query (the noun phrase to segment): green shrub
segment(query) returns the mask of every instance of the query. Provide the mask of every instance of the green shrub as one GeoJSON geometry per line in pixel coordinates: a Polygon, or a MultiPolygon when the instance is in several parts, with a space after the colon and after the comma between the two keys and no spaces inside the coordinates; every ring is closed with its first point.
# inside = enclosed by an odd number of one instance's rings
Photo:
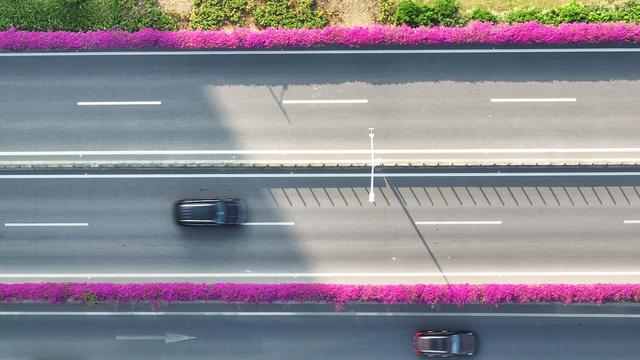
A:
{"type": "Polygon", "coordinates": [[[489,22],[494,24],[499,22],[500,20],[499,16],[494,13],[489,9],[482,7],[476,7],[469,12],[466,16],[466,22],[473,21],[489,22]]]}
{"type": "MultiPolygon", "coordinates": [[[[74,30],[78,30],[77,23],[81,20],[73,20],[69,23],[69,17],[65,10],[66,3],[61,0],[0,0],[0,23],[3,29],[14,27],[19,29],[45,31],[49,29],[54,30],[61,30],[65,29],[74,30]]],[[[71,8],[69,12],[74,12],[71,8]]]]}
{"type": "Polygon", "coordinates": [[[505,15],[505,20],[510,23],[536,21],[545,24],[557,25],[563,23],[585,22],[589,23],[619,21],[628,21],[623,18],[624,12],[618,11],[612,7],[607,5],[585,5],[574,1],[569,4],[543,11],[535,8],[523,9],[519,9],[509,12],[505,15]]]}
{"type": "Polygon", "coordinates": [[[176,20],[157,6],[157,0],[0,0],[0,29],[6,29],[12,27],[19,29],[40,31],[53,30],[68,30],[72,31],[106,29],[116,28],[129,31],[133,31],[148,27],[161,30],[174,30],[178,28],[176,20]]]}
{"type": "Polygon", "coordinates": [[[436,14],[437,20],[436,19],[437,25],[452,26],[456,26],[461,24],[460,11],[460,6],[457,0],[434,0],[433,7],[436,14]]]}
{"type": "Polygon", "coordinates": [[[624,3],[615,7],[604,4],[585,5],[575,0],[565,5],[546,10],[535,8],[519,8],[506,12],[503,17],[493,12],[488,8],[480,7],[474,8],[463,17],[460,16],[460,7],[456,0],[435,0],[426,3],[420,0],[399,0],[393,24],[400,25],[405,24],[413,27],[420,26],[431,26],[435,25],[456,26],[465,24],[472,20],[495,23],[502,21],[510,23],[519,23],[533,21],[545,24],[557,25],[563,23],[585,22],[589,23],[622,21],[634,23],[640,23],[640,0],[628,0],[624,3]]]}
{"type": "Polygon", "coordinates": [[[460,6],[456,0],[436,0],[432,3],[424,3],[412,0],[403,0],[398,3],[398,9],[394,23],[397,25],[405,24],[412,27],[421,26],[430,26],[437,25],[454,26],[459,25],[463,22],[460,17],[460,6]]]}
{"type": "Polygon", "coordinates": [[[247,14],[247,4],[246,0],[194,0],[194,9],[190,23],[191,28],[200,29],[217,29],[226,25],[236,26],[243,25],[247,14]]]}
{"type": "Polygon", "coordinates": [[[0,30],[4,30],[10,28],[11,26],[10,11],[13,9],[5,2],[0,2],[0,30]]]}
{"type": "Polygon", "coordinates": [[[621,21],[636,23],[640,23],[640,0],[628,0],[618,9],[619,19],[621,21]]]}
{"type": "Polygon", "coordinates": [[[253,13],[253,17],[258,25],[263,28],[270,27],[295,28],[317,28],[325,26],[329,23],[325,13],[317,8],[315,0],[265,0],[264,2],[256,3],[253,13]]]}
{"type": "Polygon", "coordinates": [[[557,25],[561,23],[582,22],[586,22],[589,17],[590,8],[573,0],[572,2],[562,6],[544,11],[539,19],[540,22],[547,24],[557,25]]]}
{"type": "Polygon", "coordinates": [[[401,25],[405,24],[412,27],[416,27],[424,24],[421,23],[420,18],[423,13],[423,4],[416,2],[412,0],[401,0],[398,4],[396,15],[394,21],[395,25],[401,25]]]}
{"type": "Polygon", "coordinates": [[[376,22],[384,24],[390,24],[394,23],[398,9],[398,0],[382,0],[379,7],[376,22]]]}
{"type": "Polygon", "coordinates": [[[178,28],[177,21],[165,11],[158,7],[157,0],[116,0],[124,5],[125,9],[120,13],[124,14],[125,22],[118,27],[130,31],[134,31],[144,28],[148,28],[168,30],[177,30],[178,28]]]}
{"type": "Polygon", "coordinates": [[[93,305],[97,304],[98,300],[97,294],[93,292],[88,291],[84,293],[83,299],[84,303],[93,305]]]}
{"type": "Polygon", "coordinates": [[[521,23],[531,21],[540,21],[542,17],[543,13],[540,9],[534,8],[530,8],[524,9],[520,8],[507,12],[504,17],[506,22],[511,23],[521,23]]]}
{"type": "Polygon", "coordinates": [[[612,7],[607,5],[599,4],[592,5],[588,5],[590,10],[587,16],[586,22],[592,23],[605,22],[624,21],[622,17],[622,13],[617,11],[612,7]]]}
{"type": "Polygon", "coordinates": [[[279,27],[287,29],[308,28],[317,28],[322,27],[328,24],[328,20],[325,13],[317,8],[315,0],[267,0],[260,3],[256,3],[254,6],[253,16],[257,25],[264,28],[271,27],[279,27]]]}

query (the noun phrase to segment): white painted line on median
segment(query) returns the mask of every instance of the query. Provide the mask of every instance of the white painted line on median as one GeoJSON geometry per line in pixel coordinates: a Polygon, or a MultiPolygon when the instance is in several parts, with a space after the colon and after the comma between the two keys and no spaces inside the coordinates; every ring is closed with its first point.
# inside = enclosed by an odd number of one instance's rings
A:
{"type": "MultiPolygon", "coordinates": [[[[91,156],[146,155],[345,155],[370,154],[371,150],[351,149],[338,149],[334,150],[322,149],[291,149],[287,150],[275,149],[241,150],[234,150],[103,150],[94,151],[88,150],[50,151],[0,151],[0,156],[91,156]]],[[[640,153],[640,148],[510,148],[470,148],[468,149],[375,149],[375,155],[395,154],[507,154],[511,153],[524,154],[539,154],[594,153],[640,153]]]]}
{"type": "Polygon", "coordinates": [[[4,226],[7,227],[85,227],[90,225],[87,223],[5,223],[4,226]]]}
{"type": "Polygon", "coordinates": [[[246,223],[242,223],[239,225],[248,226],[295,226],[295,222],[244,222],[246,223]]]}
{"type": "Polygon", "coordinates": [[[94,101],[84,102],[78,101],[77,104],[79,106],[117,106],[140,105],[161,105],[161,101],[127,101],[105,102],[100,102],[94,101]]]}
{"type": "Polygon", "coordinates": [[[502,221],[416,221],[415,224],[418,225],[502,225],[502,221]]]}
{"type": "Polygon", "coordinates": [[[355,312],[349,311],[337,312],[312,312],[308,311],[302,312],[260,312],[256,311],[238,312],[202,311],[198,312],[182,311],[160,312],[143,311],[129,312],[124,311],[120,312],[101,312],[97,311],[91,312],[69,311],[0,311],[0,316],[222,316],[245,316],[268,317],[311,316],[356,317],[486,317],[490,318],[495,317],[549,318],[640,318],[640,314],[632,313],[530,313],[523,312],[517,313],[476,312],[472,313],[434,312],[355,312]]]}
{"type": "Polygon", "coordinates": [[[576,271],[554,272],[550,271],[544,272],[504,272],[497,271],[493,272],[414,272],[384,273],[349,272],[341,273],[283,273],[278,272],[270,273],[206,273],[85,273],[75,274],[71,273],[17,274],[0,274],[0,279],[35,279],[39,278],[48,279],[126,279],[130,278],[149,279],[163,278],[167,279],[188,278],[313,278],[403,278],[440,278],[444,276],[451,278],[459,277],[480,278],[539,277],[585,277],[640,276],[640,271],[576,271]]]}
{"type": "Polygon", "coordinates": [[[575,102],[578,100],[575,98],[498,98],[494,99],[492,98],[489,102],[496,103],[507,103],[530,102],[575,102]]]}
{"type": "MultiPolygon", "coordinates": [[[[192,174],[188,173],[184,174],[165,173],[155,174],[85,174],[4,174],[0,175],[0,179],[147,179],[170,178],[291,178],[368,178],[372,175],[369,173],[323,173],[319,174],[309,173],[262,173],[230,174],[226,173],[222,174],[192,174]]],[[[585,177],[606,177],[629,176],[640,176],[640,172],[532,172],[512,173],[492,172],[490,173],[375,173],[373,177],[380,178],[431,178],[454,177],[460,178],[471,177],[585,177]]]]}
{"type": "Polygon", "coordinates": [[[283,100],[282,103],[285,104],[364,104],[368,103],[368,99],[346,99],[344,100],[283,100]]]}
{"type": "Polygon", "coordinates": [[[624,220],[624,224],[640,224],[640,220],[624,220]]]}
{"type": "Polygon", "coordinates": [[[360,49],[342,50],[206,50],[150,51],[112,51],[60,52],[0,52],[0,57],[35,57],[78,56],[181,56],[216,55],[220,56],[231,55],[333,55],[401,54],[490,54],[513,53],[609,53],[640,52],[640,47],[630,47],[610,48],[561,48],[541,49],[521,48],[499,49],[392,49],[364,50],[360,49]]]}

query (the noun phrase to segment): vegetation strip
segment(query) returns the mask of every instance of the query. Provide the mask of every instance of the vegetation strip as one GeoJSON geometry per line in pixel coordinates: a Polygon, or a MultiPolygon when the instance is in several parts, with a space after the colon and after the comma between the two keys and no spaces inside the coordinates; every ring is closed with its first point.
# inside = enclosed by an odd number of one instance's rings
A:
{"type": "Polygon", "coordinates": [[[383,26],[345,28],[341,27],[328,27],[320,29],[269,29],[262,31],[240,29],[229,32],[223,31],[159,31],[148,29],[130,33],[121,31],[65,32],[34,32],[11,30],[0,33],[0,51],[49,50],[141,49],[262,49],[340,47],[354,48],[372,46],[399,46],[410,47],[436,45],[467,45],[471,44],[498,45],[527,45],[536,44],[559,45],[565,44],[632,43],[640,43],[640,26],[621,23],[592,24],[576,23],[557,26],[539,24],[534,22],[519,24],[503,24],[493,25],[489,23],[472,22],[465,27],[422,27],[418,28],[383,26]]]}
{"type": "Polygon", "coordinates": [[[113,29],[135,31],[145,28],[160,30],[194,29],[209,30],[236,28],[319,28],[329,25],[359,25],[388,24],[416,26],[463,26],[472,21],[519,23],[534,21],[546,24],[623,22],[640,23],[640,0],[516,0],[508,1],[486,0],[343,0],[339,1],[313,0],[74,0],[0,0],[0,30],[12,29],[44,31],[49,30],[79,31],[113,29]]]}
{"type": "Polygon", "coordinates": [[[582,303],[640,303],[640,284],[547,284],[535,285],[513,284],[492,284],[472,285],[468,284],[440,285],[419,284],[415,285],[349,285],[327,284],[263,284],[229,283],[143,283],[127,284],[105,283],[28,283],[0,284],[0,302],[7,303],[25,302],[36,303],[106,303],[111,304],[147,302],[153,304],[181,302],[208,301],[234,303],[318,303],[342,305],[349,303],[409,304],[490,304],[494,305],[507,304],[551,303],[577,304],[582,303]]]}

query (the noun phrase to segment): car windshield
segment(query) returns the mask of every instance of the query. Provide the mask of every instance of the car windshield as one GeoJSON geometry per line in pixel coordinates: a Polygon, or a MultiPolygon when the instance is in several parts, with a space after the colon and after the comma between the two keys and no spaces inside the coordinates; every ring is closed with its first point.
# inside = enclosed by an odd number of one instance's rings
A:
{"type": "Polygon", "coordinates": [[[226,221],[226,215],[225,206],[222,202],[219,202],[215,205],[216,209],[216,215],[214,221],[217,223],[225,223],[226,221]]]}
{"type": "Polygon", "coordinates": [[[450,344],[449,342],[450,348],[450,352],[454,354],[459,354],[461,351],[461,340],[459,335],[454,335],[450,337],[450,344]]]}

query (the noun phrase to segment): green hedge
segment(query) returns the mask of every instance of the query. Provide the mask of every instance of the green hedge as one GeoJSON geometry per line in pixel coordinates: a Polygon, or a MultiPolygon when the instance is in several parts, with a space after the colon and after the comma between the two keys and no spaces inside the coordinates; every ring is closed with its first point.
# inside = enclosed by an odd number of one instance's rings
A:
{"type": "Polygon", "coordinates": [[[453,26],[461,25],[464,22],[460,15],[460,6],[456,0],[434,0],[428,3],[415,0],[403,0],[398,3],[397,11],[394,23],[397,25],[405,24],[411,26],[432,26],[436,25],[453,26]]]}
{"type": "Polygon", "coordinates": [[[190,27],[194,29],[217,29],[224,26],[243,26],[248,13],[248,8],[246,0],[194,0],[194,10],[191,18],[190,27]]]}
{"type": "Polygon", "coordinates": [[[68,30],[72,31],[110,29],[120,29],[130,31],[134,31],[144,28],[152,28],[160,30],[176,30],[178,26],[177,20],[168,13],[160,9],[157,5],[157,0],[0,0],[0,29],[4,30],[11,28],[42,31],[51,30],[68,30]]]}
{"type": "Polygon", "coordinates": [[[557,25],[563,23],[583,22],[588,23],[607,22],[620,21],[634,23],[640,23],[640,1],[636,0],[629,0],[619,5],[613,6],[600,4],[588,5],[582,4],[578,2],[573,2],[556,8],[548,9],[538,9],[534,8],[524,9],[518,9],[505,13],[502,20],[510,23],[532,21],[536,21],[544,24],[557,25]]]}
{"type": "Polygon", "coordinates": [[[328,20],[323,11],[318,9],[315,0],[266,0],[262,3],[258,3],[255,7],[253,15],[258,26],[265,28],[270,27],[297,28],[319,28],[328,25],[328,20]]]}
{"type": "MultiPolygon", "coordinates": [[[[544,24],[557,25],[563,23],[572,23],[577,22],[590,23],[620,21],[634,23],[640,23],[640,0],[629,0],[619,5],[606,5],[602,4],[586,5],[575,1],[559,7],[550,9],[528,8],[520,8],[502,13],[498,13],[486,8],[475,8],[462,15],[458,2],[454,0],[432,0],[427,2],[420,0],[400,0],[395,8],[395,16],[393,21],[396,25],[423,26],[443,25],[452,26],[463,25],[473,20],[496,23],[500,22],[515,23],[534,21],[544,24]]],[[[380,8],[381,17],[382,21],[390,19],[389,13],[390,9],[394,9],[393,0],[385,0],[380,8]]]]}
{"type": "Polygon", "coordinates": [[[274,27],[289,28],[318,28],[326,26],[328,22],[326,15],[323,11],[317,8],[316,0],[195,0],[193,13],[191,19],[190,27],[196,29],[218,29],[225,26],[241,26],[254,25],[260,28],[274,27]]]}
{"type": "Polygon", "coordinates": [[[490,10],[490,9],[482,7],[478,7],[471,10],[466,16],[466,21],[476,21],[496,23],[500,22],[500,17],[490,10]]]}

